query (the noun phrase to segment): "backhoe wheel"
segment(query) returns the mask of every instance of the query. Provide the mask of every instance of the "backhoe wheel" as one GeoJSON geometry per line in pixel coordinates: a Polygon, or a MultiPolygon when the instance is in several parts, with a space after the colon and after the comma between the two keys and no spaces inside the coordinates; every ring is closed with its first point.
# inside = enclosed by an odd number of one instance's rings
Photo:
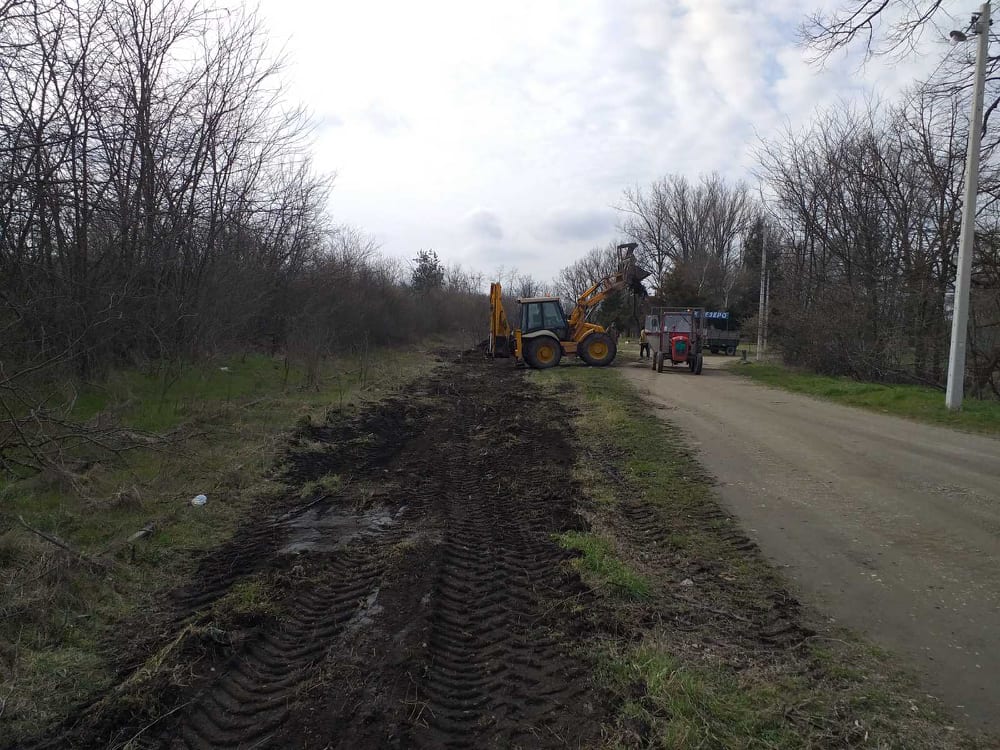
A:
{"type": "Polygon", "coordinates": [[[696,360],[693,370],[695,375],[701,375],[703,367],[703,356],[699,353],[696,360]]]}
{"type": "Polygon", "coordinates": [[[554,339],[546,335],[528,340],[524,345],[524,358],[531,367],[537,369],[545,369],[558,366],[562,355],[561,345],[554,339]]]}
{"type": "Polygon", "coordinates": [[[617,352],[617,347],[612,337],[608,333],[595,332],[587,336],[580,344],[578,350],[579,355],[589,366],[608,366],[614,359],[617,352]]]}

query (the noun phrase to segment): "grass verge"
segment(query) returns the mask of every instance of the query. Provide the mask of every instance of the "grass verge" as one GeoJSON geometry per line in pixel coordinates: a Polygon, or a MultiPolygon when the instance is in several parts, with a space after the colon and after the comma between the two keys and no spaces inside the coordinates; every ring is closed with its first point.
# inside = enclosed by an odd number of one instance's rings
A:
{"type": "Polygon", "coordinates": [[[748,366],[732,367],[732,371],[762,384],[887,414],[979,433],[1000,435],[1000,401],[990,400],[964,399],[962,411],[951,412],[944,406],[944,392],[934,388],[912,385],[896,385],[862,382],[845,377],[824,376],[795,370],[776,364],[754,363],[748,366]]]}
{"type": "MultiPolygon", "coordinates": [[[[77,419],[111,419],[126,427],[173,434],[171,442],[127,453],[122,460],[80,456],[64,470],[0,483],[0,745],[33,735],[114,680],[117,623],[135,619],[137,613],[157,606],[157,594],[190,577],[200,553],[227,539],[252,507],[259,508],[291,491],[274,478],[273,470],[294,425],[322,420],[331,408],[350,410],[357,401],[382,397],[433,367],[435,358],[425,351],[373,351],[367,358],[328,359],[306,371],[284,360],[254,355],[221,359],[189,367],[165,380],[161,373],[117,372],[105,382],[75,389],[77,419]],[[80,565],[79,558],[23,528],[17,518],[57,539],[100,565],[80,565]],[[129,544],[128,537],[150,524],[152,535],[129,544]],[[206,505],[194,508],[189,499],[201,492],[209,497],[206,505]]],[[[268,593],[255,583],[235,588],[218,615],[231,619],[270,615],[268,593]]],[[[304,490],[321,494],[339,486],[340,477],[330,476],[304,490]]]]}
{"type": "Polygon", "coordinates": [[[568,531],[557,536],[557,542],[564,549],[580,552],[581,556],[572,561],[574,567],[600,585],[606,586],[616,593],[634,599],[641,599],[648,596],[650,588],[649,581],[624,564],[615,552],[609,539],[590,533],[575,531],[568,531]]]}
{"type": "Polygon", "coordinates": [[[679,431],[647,408],[634,388],[613,370],[566,366],[527,375],[534,383],[575,405],[573,425],[579,444],[575,475],[586,492],[581,511],[591,523],[591,533],[561,536],[563,545],[583,553],[576,564],[595,590],[594,618],[601,634],[591,645],[599,666],[597,679],[616,696],[617,715],[607,730],[608,747],[733,748],[871,747],[929,749],[991,746],[954,729],[889,657],[851,634],[833,629],[800,606],[787,592],[783,580],[716,502],[710,479],[686,446],[679,431]],[[621,597],[622,588],[610,584],[619,570],[647,583],[643,597],[621,597]]]}

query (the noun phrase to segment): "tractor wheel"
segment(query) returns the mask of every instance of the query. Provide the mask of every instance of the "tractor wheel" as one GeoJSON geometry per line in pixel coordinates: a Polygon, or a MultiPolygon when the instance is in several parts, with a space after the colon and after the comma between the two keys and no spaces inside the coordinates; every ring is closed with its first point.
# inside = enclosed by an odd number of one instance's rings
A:
{"type": "Polygon", "coordinates": [[[562,355],[561,345],[555,339],[547,336],[541,336],[531,339],[525,343],[524,358],[531,367],[537,369],[545,369],[558,366],[562,355]]]}
{"type": "Polygon", "coordinates": [[[727,356],[732,356],[736,354],[736,348],[735,346],[734,346],[727,347],[726,352],[727,356]]]}
{"type": "Polygon", "coordinates": [[[607,366],[614,360],[617,350],[615,342],[609,334],[599,332],[588,335],[580,344],[578,350],[579,355],[589,366],[607,366]]]}
{"type": "Polygon", "coordinates": [[[701,375],[703,367],[703,356],[699,353],[697,356],[693,369],[694,375],[701,375]]]}

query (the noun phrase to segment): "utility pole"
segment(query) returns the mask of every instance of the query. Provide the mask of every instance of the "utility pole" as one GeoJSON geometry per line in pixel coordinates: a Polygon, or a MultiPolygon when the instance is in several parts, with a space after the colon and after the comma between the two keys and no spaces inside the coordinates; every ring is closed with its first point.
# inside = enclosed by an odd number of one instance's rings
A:
{"type": "Polygon", "coordinates": [[[755,360],[761,361],[765,344],[765,330],[766,300],[765,296],[767,281],[767,242],[766,231],[762,231],[761,242],[761,269],[758,320],[757,345],[755,360]]]}
{"type": "Polygon", "coordinates": [[[765,281],[764,308],[763,342],[762,355],[766,359],[767,347],[767,341],[769,317],[769,306],[770,278],[771,272],[769,269],[766,274],[765,281]]]}
{"type": "MultiPolygon", "coordinates": [[[[965,188],[955,286],[952,329],[945,403],[949,410],[961,410],[964,389],[967,334],[969,311],[969,292],[974,243],[976,207],[979,175],[980,144],[982,130],[985,71],[988,52],[990,21],[990,2],[984,2],[975,23],[978,39],[971,119],[966,163],[965,188]]],[[[960,33],[957,38],[953,32],[953,39],[965,38],[960,33]]]]}

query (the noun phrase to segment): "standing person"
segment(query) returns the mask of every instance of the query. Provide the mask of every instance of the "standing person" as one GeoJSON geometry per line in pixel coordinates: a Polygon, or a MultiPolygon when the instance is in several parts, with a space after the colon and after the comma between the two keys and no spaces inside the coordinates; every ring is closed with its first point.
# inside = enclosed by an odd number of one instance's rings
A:
{"type": "Polygon", "coordinates": [[[640,340],[640,359],[650,356],[650,347],[647,338],[647,331],[644,326],[640,333],[639,342],[640,340]]]}

